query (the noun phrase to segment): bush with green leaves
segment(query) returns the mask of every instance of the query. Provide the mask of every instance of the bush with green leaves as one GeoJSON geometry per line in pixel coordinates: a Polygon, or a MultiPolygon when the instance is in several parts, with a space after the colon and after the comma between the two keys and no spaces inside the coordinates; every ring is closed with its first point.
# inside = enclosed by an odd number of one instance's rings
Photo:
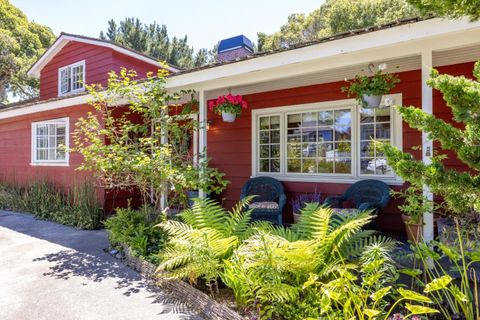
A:
{"type": "Polygon", "coordinates": [[[70,225],[84,229],[96,229],[100,227],[103,219],[103,212],[97,197],[95,187],[92,183],[88,181],[74,185],[72,189],[66,190],[57,185],[40,180],[27,185],[17,184],[4,184],[0,185],[0,208],[17,211],[28,212],[41,219],[50,220],[66,225],[70,225]]]}
{"type": "Polygon", "coordinates": [[[145,259],[154,263],[159,263],[158,252],[165,247],[167,240],[167,234],[155,226],[164,219],[162,216],[154,215],[152,209],[148,207],[144,207],[138,210],[134,210],[127,208],[118,208],[115,215],[111,217],[104,222],[105,227],[108,231],[109,239],[113,245],[124,245],[128,246],[134,255],[145,259]],[[152,220],[152,216],[157,218],[152,220]]]}

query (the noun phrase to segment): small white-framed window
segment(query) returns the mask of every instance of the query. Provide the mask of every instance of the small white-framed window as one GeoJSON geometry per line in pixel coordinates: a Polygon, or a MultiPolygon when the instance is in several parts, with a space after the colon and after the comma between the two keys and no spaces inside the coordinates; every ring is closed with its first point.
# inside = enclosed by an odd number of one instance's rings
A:
{"type": "Polygon", "coordinates": [[[354,99],[350,99],[252,110],[252,176],[271,175],[281,180],[294,181],[341,182],[349,183],[370,177],[394,184],[401,184],[400,180],[386,163],[385,156],[372,144],[372,139],[387,142],[402,149],[402,122],[400,114],[393,108],[385,105],[385,100],[390,100],[388,105],[400,105],[402,101],[402,94],[385,95],[381,109],[367,109],[360,107],[354,99]]]}
{"type": "Polygon", "coordinates": [[[54,119],[38,122],[32,122],[32,165],[68,165],[69,159],[68,146],[69,148],[69,118],[62,118],[58,119],[54,119]]]}
{"type": "Polygon", "coordinates": [[[58,92],[59,96],[84,90],[85,78],[85,60],[78,62],[58,69],[58,92]]]}

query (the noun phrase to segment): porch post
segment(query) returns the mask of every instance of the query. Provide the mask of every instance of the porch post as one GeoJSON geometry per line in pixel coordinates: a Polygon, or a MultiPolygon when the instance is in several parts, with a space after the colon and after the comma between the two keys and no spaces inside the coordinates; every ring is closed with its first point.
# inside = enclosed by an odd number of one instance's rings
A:
{"type": "MultiPolygon", "coordinates": [[[[207,111],[205,98],[205,94],[204,90],[199,90],[199,119],[198,146],[199,160],[200,170],[201,170],[200,174],[202,174],[202,164],[206,161],[207,155],[207,111]]],[[[206,196],[205,191],[201,189],[199,191],[199,198],[205,198],[206,196]]]]}
{"type": "MultiPolygon", "coordinates": [[[[433,91],[426,83],[429,78],[431,67],[432,69],[432,50],[428,49],[421,52],[422,75],[421,79],[422,85],[422,110],[427,113],[432,114],[433,112],[433,91]]],[[[434,236],[434,219],[432,212],[425,212],[423,215],[424,226],[423,227],[423,239],[427,242],[433,240],[434,236]]],[[[433,153],[433,142],[429,140],[425,132],[422,132],[422,159],[425,164],[430,164],[433,153]]],[[[424,186],[423,191],[424,195],[430,200],[433,200],[433,195],[427,186],[424,186]]]]}

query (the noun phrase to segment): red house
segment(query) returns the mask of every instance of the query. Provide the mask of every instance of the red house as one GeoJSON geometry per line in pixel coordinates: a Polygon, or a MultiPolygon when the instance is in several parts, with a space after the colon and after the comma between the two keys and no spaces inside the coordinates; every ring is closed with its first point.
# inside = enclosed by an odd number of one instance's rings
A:
{"type": "MultiPolygon", "coordinates": [[[[173,68],[166,87],[171,90],[194,89],[198,92],[200,123],[211,125],[200,127],[196,149],[206,150],[213,166],[224,172],[231,183],[222,196],[227,207],[238,201],[241,187],[250,177],[266,175],[282,181],[289,197],[302,193],[320,192],[324,196],[341,194],[354,182],[369,178],[382,180],[394,188],[400,188],[404,183],[389,170],[379,170],[375,164],[384,161],[379,153],[366,153],[371,137],[385,140],[427,162],[436,146],[418,131],[408,127],[390,105],[413,105],[450,122],[452,115],[440,96],[425,84],[432,66],[449,74],[472,76],[473,63],[480,58],[480,23],[472,23],[465,19],[453,20],[435,19],[411,19],[380,26],[345,33],[269,53],[253,54],[250,41],[242,36],[225,40],[219,48],[220,63],[197,69],[177,72],[173,68]],[[340,91],[345,79],[352,78],[372,63],[376,65],[387,64],[388,71],[397,73],[401,81],[389,96],[383,97],[393,103],[383,103],[384,109],[364,110],[340,91]],[[227,123],[206,109],[207,101],[229,92],[243,95],[250,108],[233,123],[227,123]],[[304,134],[314,138],[303,139],[304,134]],[[421,152],[413,146],[422,146],[421,152]]],[[[90,108],[85,103],[87,97],[77,83],[83,76],[87,83],[105,81],[107,70],[117,70],[121,66],[136,69],[140,74],[156,68],[155,61],[135,52],[99,40],[63,34],[30,71],[31,75],[41,77],[40,101],[6,107],[0,111],[0,171],[26,181],[36,176],[43,176],[67,185],[71,184],[75,166],[81,161],[78,155],[61,154],[36,143],[53,130],[57,141],[68,141],[71,125],[90,108]]],[[[395,200],[379,213],[378,224],[383,231],[404,232],[395,200]]],[[[460,170],[466,169],[453,156],[446,163],[460,170]]],[[[425,232],[427,238],[433,234],[433,222],[427,218],[425,232]]],[[[284,221],[291,220],[291,213],[285,210],[284,221]]]]}

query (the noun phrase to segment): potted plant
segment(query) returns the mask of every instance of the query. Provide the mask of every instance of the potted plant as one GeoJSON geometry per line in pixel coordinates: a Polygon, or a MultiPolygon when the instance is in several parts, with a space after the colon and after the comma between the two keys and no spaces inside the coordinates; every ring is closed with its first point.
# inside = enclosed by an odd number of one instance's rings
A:
{"type": "Polygon", "coordinates": [[[321,203],[321,194],[315,191],[314,193],[310,193],[300,194],[293,198],[290,203],[292,207],[293,217],[294,223],[298,223],[299,219],[300,219],[301,211],[305,206],[306,203],[321,203]]]}
{"type": "Polygon", "coordinates": [[[375,108],[379,107],[382,99],[382,96],[389,93],[400,81],[398,77],[394,74],[386,73],[382,71],[386,68],[384,66],[372,75],[356,75],[352,81],[345,80],[350,84],[341,88],[342,92],[346,92],[348,97],[353,96],[355,97],[360,105],[366,108],[375,108]]]}
{"type": "Polygon", "coordinates": [[[215,100],[209,101],[208,105],[210,110],[217,114],[222,115],[223,121],[226,122],[234,122],[236,118],[240,116],[243,109],[247,109],[247,104],[241,95],[237,95],[227,94],[229,95],[220,96],[215,100]]]}
{"type": "Polygon", "coordinates": [[[433,202],[434,201],[428,199],[423,193],[423,191],[419,186],[412,185],[405,190],[398,192],[392,191],[392,196],[404,199],[403,204],[398,206],[402,213],[402,220],[405,224],[408,240],[413,243],[417,243],[422,240],[423,228],[423,214],[426,212],[432,212],[440,207],[433,202]]]}

